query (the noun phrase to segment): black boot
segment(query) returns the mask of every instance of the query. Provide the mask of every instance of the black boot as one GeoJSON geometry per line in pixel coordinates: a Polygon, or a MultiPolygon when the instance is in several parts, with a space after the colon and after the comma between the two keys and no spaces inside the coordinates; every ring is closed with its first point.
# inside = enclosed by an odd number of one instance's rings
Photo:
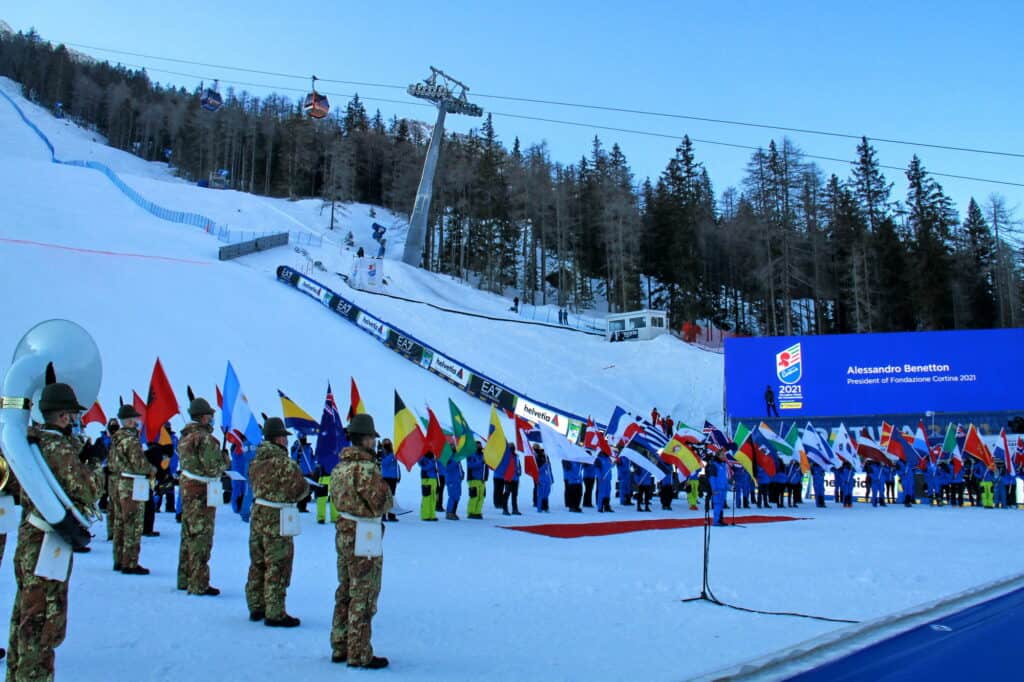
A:
{"type": "Polygon", "coordinates": [[[388,658],[384,657],[374,656],[370,661],[362,665],[351,663],[352,662],[347,663],[348,667],[371,669],[379,669],[387,667],[389,664],[388,658]]]}
{"type": "Polygon", "coordinates": [[[285,614],[281,619],[264,619],[264,625],[270,627],[281,627],[290,628],[299,626],[301,621],[297,618],[287,614],[285,614]]]}

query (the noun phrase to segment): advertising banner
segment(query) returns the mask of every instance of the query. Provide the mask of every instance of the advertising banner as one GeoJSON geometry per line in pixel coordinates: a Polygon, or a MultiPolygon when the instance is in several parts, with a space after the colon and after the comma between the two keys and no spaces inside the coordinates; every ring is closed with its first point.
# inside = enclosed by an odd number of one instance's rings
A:
{"type": "Polygon", "coordinates": [[[782,337],[728,338],[725,345],[726,410],[731,419],[770,416],[769,399],[782,418],[839,417],[859,415],[1019,411],[1024,405],[1024,366],[1014,358],[1024,346],[1024,329],[989,330],[782,337]]]}

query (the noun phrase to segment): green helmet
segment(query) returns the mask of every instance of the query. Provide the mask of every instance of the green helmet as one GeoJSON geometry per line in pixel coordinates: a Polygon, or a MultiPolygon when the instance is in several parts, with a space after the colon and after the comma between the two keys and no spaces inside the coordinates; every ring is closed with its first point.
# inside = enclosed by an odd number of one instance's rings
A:
{"type": "Polygon", "coordinates": [[[72,387],[65,383],[55,383],[44,386],[39,402],[39,408],[42,413],[62,411],[77,412],[85,411],[87,408],[79,404],[76,396],[72,387]]]}
{"type": "Polygon", "coordinates": [[[117,415],[118,419],[137,418],[141,416],[131,404],[124,404],[120,406],[117,415]]]}
{"type": "Polygon", "coordinates": [[[215,412],[208,402],[208,401],[203,398],[197,398],[192,400],[189,406],[189,416],[195,420],[204,415],[214,415],[215,412]]]}
{"type": "Polygon", "coordinates": [[[350,436],[361,435],[379,436],[375,429],[373,418],[370,414],[361,413],[353,416],[346,430],[350,436]]]}
{"type": "Polygon", "coordinates": [[[287,430],[282,419],[278,417],[269,417],[266,421],[263,427],[263,435],[266,440],[270,440],[277,437],[291,435],[291,432],[287,430]]]}

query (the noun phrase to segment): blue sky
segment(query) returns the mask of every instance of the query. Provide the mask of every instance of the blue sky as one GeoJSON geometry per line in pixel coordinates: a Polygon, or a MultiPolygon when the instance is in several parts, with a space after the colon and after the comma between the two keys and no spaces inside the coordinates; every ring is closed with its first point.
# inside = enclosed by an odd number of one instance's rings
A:
{"type": "MultiPolygon", "coordinates": [[[[855,140],[694,121],[500,100],[483,95],[503,95],[761,123],[1024,154],[1024,94],[1018,85],[1024,57],[1019,31],[1024,21],[1024,3],[979,1],[821,3],[801,2],[635,2],[631,3],[561,2],[354,2],[180,1],[159,3],[106,0],[102,3],[44,0],[33,3],[9,3],[0,14],[17,31],[34,26],[46,39],[284,73],[405,86],[426,76],[433,64],[470,85],[470,98],[494,114],[496,131],[508,147],[517,135],[525,145],[546,140],[553,160],[571,164],[588,153],[595,132],[608,148],[618,141],[639,180],[658,177],[683,133],[697,139],[757,146],[787,134],[805,153],[846,159],[854,157],[855,140]],[[512,118],[508,113],[583,123],[583,127],[512,118]],[[667,138],[599,130],[596,125],[666,134],[667,138]]],[[[904,168],[916,152],[930,171],[1024,183],[1024,160],[876,142],[882,164],[904,168]]],[[[307,88],[308,82],[80,49],[97,57],[148,67],[152,79],[194,87],[198,79],[161,73],[157,68],[265,86],[243,88],[260,95],[282,87],[307,88]]],[[[397,89],[328,84],[334,106],[342,105],[357,90],[371,111],[430,120],[434,114],[397,89]],[[374,102],[375,97],[404,102],[374,102]]],[[[697,157],[708,169],[717,192],[740,181],[751,151],[698,142],[697,157]]],[[[937,177],[963,213],[971,195],[981,201],[997,191],[1024,217],[1024,188],[937,177]]],[[[466,130],[480,120],[449,116],[449,129],[466,130]]],[[[848,165],[819,160],[823,171],[848,176],[848,165]]],[[[901,171],[886,170],[898,198],[904,195],[901,171]]]]}

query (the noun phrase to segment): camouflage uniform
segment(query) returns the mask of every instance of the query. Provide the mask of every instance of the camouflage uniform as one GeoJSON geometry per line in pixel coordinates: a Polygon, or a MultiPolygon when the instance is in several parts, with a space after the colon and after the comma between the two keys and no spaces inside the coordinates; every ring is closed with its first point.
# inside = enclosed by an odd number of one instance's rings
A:
{"type": "Polygon", "coordinates": [[[285,617],[285,595],[290,583],[294,553],[293,537],[280,535],[280,509],[260,504],[258,500],[295,505],[308,494],[309,488],[298,464],[291,459],[285,447],[264,440],[260,445],[249,468],[249,478],[255,500],[251,513],[249,548],[251,561],[246,586],[247,605],[251,613],[263,612],[268,620],[275,621],[285,617]]]}
{"type": "Polygon", "coordinates": [[[116,464],[118,471],[114,486],[115,496],[111,497],[111,505],[118,510],[113,541],[114,565],[121,568],[133,568],[138,566],[138,562],[144,517],[144,503],[132,500],[133,479],[121,475],[128,474],[151,476],[155,474],[155,470],[146,458],[143,452],[137,429],[133,427],[122,427],[112,438],[109,460],[116,464]]]}
{"type": "MultiPolygon", "coordinates": [[[[197,476],[219,479],[230,465],[230,461],[212,434],[213,426],[192,422],[183,429],[179,446],[180,468],[182,472],[180,483],[182,503],[182,520],[177,582],[178,590],[188,590],[189,594],[204,594],[209,587],[209,561],[212,549],[216,508],[207,505],[207,484],[202,481],[191,479],[184,472],[188,472],[197,476]]],[[[220,486],[219,480],[210,485],[220,486]]]]}
{"type": "MultiPolygon", "coordinates": [[[[107,510],[107,539],[112,542],[116,534],[118,521],[119,510],[117,502],[118,496],[118,484],[121,472],[113,446],[115,438],[111,437],[111,448],[108,454],[107,464],[106,492],[108,497],[107,510]]],[[[115,550],[115,563],[116,561],[116,548],[115,550]]]]}
{"type": "MultiPolygon", "coordinates": [[[[371,623],[381,586],[382,568],[382,557],[362,557],[354,555],[356,522],[343,517],[336,522],[337,565],[339,585],[336,592],[331,637],[332,650],[335,657],[346,657],[350,665],[366,665],[373,657],[371,638],[371,623]]],[[[377,466],[374,453],[360,447],[347,447],[341,452],[339,464],[334,468],[331,477],[331,500],[340,512],[363,518],[379,518],[393,506],[392,495],[377,466]]]]}
{"type": "MultiPolygon", "coordinates": [[[[29,517],[37,511],[27,496],[22,495],[23,516],[19,529],[14,565],[17,588],[12,612],[7,663],[7,682],[52,680],[54,675],[54,649],[62,643],[66,634],[69,572],[67,580],[59,581],[37,577],[34,572],[45,533],[29,523],[29,517]]],[[[50,427],[43,430],[30,430],[30,437],[36,436],[44,459],[57,481],[72,501],[81,507],[91,506],[100,498],[101,490],[88,467],[79,461],[81,442],[50,427]]]]}

